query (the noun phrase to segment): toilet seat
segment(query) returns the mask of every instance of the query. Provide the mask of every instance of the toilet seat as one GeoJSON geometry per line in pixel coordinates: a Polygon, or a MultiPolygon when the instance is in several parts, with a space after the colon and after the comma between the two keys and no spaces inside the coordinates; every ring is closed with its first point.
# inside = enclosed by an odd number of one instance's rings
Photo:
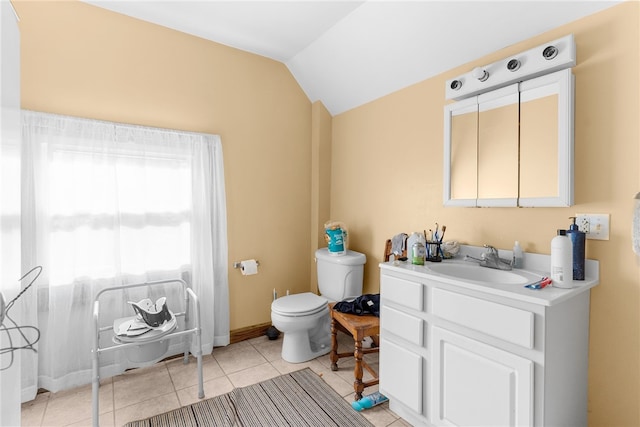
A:
{"type": "Polygon", "coordinates": [[[328,300],[310,292],[303,293],[285,296],[274,300],[271,307],[273,313],[276,313],[282,316],[298,317],[312,315],[329,308],[327,306],[328,300]]]}

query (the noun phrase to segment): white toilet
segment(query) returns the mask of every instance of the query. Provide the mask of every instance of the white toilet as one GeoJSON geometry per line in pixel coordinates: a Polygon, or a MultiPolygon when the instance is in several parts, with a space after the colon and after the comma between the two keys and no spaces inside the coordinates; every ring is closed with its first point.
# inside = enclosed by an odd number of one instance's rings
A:
{"type": "Polygon", "coordinates": [[[366,255],[348,249],[344,255],[334,255],[328,252],[327,248],[317,249],[315,254],[317,266],[318,285],[321,296],[308,292],[286,296],[276,299],[271,306],[271,314],[272,324],[284,334],[282,349],[282,358],[286,361],[292,363],[301,363],[325,354],[330,351],[330,317],[327,302],[340,301],[362,295],[364,265],[366,261],[366,255]]]}

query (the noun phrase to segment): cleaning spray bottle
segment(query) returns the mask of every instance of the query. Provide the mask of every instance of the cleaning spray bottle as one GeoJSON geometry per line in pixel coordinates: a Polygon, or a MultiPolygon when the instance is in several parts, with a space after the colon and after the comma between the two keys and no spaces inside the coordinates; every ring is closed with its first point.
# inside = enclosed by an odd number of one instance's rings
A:
{"type": "Polygon", "coordinates": [[[352,402],[352,407],[357,411],[361,411],[383,403],[389,399],[379,392],[375,392],[364,396],[360,399],[352,402]]]}
{"type": "Polygon", "coordinates": [[[515,241],[515,243],[513,249],[513,256],[512,267],[515,268],[523,268],[523,253],[522,248],[520,245],[519,241],[515,241]]]}
{"type": "Polygon", "coordinates": [[[585,280],[585,249],[586,233],[580,231],[576,223],[576,217],[569,217],[572,221],[572,223],[567,231],[567,235],[570,239],[572,244],[572,250],[573,256],[572,260],[573,274],[573,280],[585,280]]]}

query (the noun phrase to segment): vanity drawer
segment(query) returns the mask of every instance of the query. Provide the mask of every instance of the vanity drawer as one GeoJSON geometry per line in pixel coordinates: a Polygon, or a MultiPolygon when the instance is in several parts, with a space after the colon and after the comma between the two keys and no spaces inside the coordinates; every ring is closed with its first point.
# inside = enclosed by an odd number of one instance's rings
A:
{"type": "Polygon", "coordinates": [[[419,346],[423,346],[423,323],[422,319],[410,315],[390,307],[382,306],[380,315],[381,327],[382,329],[419,346]]]}
{"type": "Polygon", "coordinates": [[[532,349],[534,345],[534,313],[516,308],[436,288],[432,291],[433,311],[434,315],[455,323],[521,346],[527,348],[532,349]]]}
{"type": "Polygon", "coordinates": [[[396,277],[385,275],[381,275],[381,297],[385,299],[418,311],[423,311],[423,299],[424,285],[420,283],[402,279],[396,277]]]}

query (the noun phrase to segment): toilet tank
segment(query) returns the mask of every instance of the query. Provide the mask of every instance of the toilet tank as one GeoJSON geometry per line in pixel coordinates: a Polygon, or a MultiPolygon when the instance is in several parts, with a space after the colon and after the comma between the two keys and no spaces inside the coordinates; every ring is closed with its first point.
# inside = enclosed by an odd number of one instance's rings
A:
{"type": "Polygon", "coordinates": [[[339,301],[350,298],[354,298],[362,295],[363,283],[363,272],[366,261],[366,257],[364,254],[349,250],[343,255],[330,254],[327,248],[322,248],[317,250],[315,254],[317,267],[318,284],[320,295],[331,301],[339,301]]]}

